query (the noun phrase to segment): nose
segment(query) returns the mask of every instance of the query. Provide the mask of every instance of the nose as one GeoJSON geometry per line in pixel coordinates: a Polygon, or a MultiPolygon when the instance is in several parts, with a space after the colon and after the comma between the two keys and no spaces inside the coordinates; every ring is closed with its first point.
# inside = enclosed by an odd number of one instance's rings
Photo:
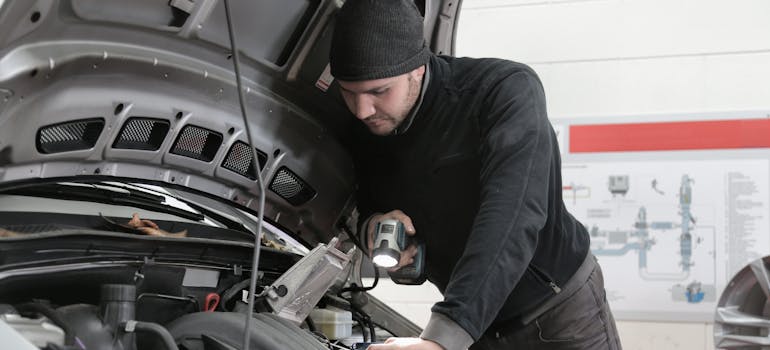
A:
{"type": "Polygon", "coordinates": [[[354,113],[358,119],[363,120],[375,114],[376,112],[373,101],[364,94],[361,94],[355,97],[355,109],[354,113]]]}

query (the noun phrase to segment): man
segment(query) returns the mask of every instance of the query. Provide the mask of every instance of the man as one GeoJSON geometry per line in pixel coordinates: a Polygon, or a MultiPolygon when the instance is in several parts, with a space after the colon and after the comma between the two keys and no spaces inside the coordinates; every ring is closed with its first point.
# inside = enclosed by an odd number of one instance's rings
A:
{"type": "MultiPolygon", "coordinates": [[[[567,212],[563,206],[559,154],[555,136],[546,114],[543,88],[535,73],[525,65],[503,60],[441,57],[433,55],[424,43],[422,18],[412,0],[347,0],[337,18],[330,56],[331,69],[347,107],[358,120],[350,144],[359,180],[358,206],[370,248],[375,223],[388,217],[403,221],[408,232],[425,242],[428,279],[440,289],[445,299],[433,305],[431,319],[419,338],[395,338],[369,349],[559,349],[620,349],[614,321],[606,301],[601,272],[589,250],[589,237],[584,227],[567,212]]],[[[399,265],[410,264],[414,249],[408,250],[399,265]]]]}

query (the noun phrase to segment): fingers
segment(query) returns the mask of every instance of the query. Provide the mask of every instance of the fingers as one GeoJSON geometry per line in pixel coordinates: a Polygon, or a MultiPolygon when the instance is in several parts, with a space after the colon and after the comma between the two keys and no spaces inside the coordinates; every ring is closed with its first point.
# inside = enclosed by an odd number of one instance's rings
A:
{"type": "Polygon", "coordinates": [[[155,236],[159,237],[164,236],[162,232],[160,230],[152,228],[146,227],[137,227],[136,229],[149,236],[155,236]]]}
{"type": "Polygon", "coordinates": [[[0,237],[14,237],[18,235],[16,232],[11,231],[0,228],[0,237]]]}
{"type": "Polygon", "coordinates": [[[411,218],[400,210],[394,210],[383,215],[383,217],[379,220],[386,219],[395,219],[401,222],[404,226],[407,234],[414,235],[416,232],[413,224],[411,218]]]}
{"type": "Polygon", "coordinates": [[[410,245],[406,250],[401,253],[401,255],[399,265],[401,266],[405,266],[410,264],[414,262],[414,258],[417,253],[417,249],[418,250],[416,245],[410,245]]]}
{"type": "Polygon", "coordinates": [[[375,230],[377,223],[387,219],[394,219],[400,221],[404,226],[405,230],[408,235],[414,235],[416,231],[412,222],[411,218],[400,210],[394,210],[384,214],[376,214],[371,216],[368,222],[367,229],[368,240],[367,247],[369,250],[369,256],[371,256],[374,249],[375,230]]]}
{"type": "Polygon", "coordinates": [[[386,340],[383,344],[373,344],[367,347],[367,350],[384,350],[395,349],[395,345],[391,345],[398,339],[391,337],[386,340]]]}
{"type": "Polygon", "coordinates": [[[147,227],[158,229],[159,227],[157,224],[150,220],[142,219],[140,218],[138,213],[133,213],[131,220],[126,224],[134,228],[147,227]]]}
{"type": "Polygon", "coordinates": [[[144,219],[142,219],[141,222],[143,225],[143,226],[147,227],[156,228],[156,229],[160,227],[155,223],[152,221],[144,219]]]}
{"type": "Polygon", "coordinates": [[[132,216],[132,218],[127,224],[132,227],[135,227],[133,228],[144,226],[141,224],[141,220],[139,217],[138,213],[134,213],[132,216]]]}
{"type": "Polygon", "coordinates": [[[187,229],[176,233],[171,233],[161,229],[146,227],[139,227],[135,229],[149,236],[164,237],[172,237],[179,238],[187,236],[187,229]]]}
{"type": "Polygon", "coordinates": [[[438,344],[428,341],[423,340],[419,338],[390,338],[383,343],[385,344],[375,344],[371,345],[366,349],[371,350],[391,350],[400,349],[405,350],[409,349],[432,350],[438,350],[442,349],[438,344]]]}
{"type": "Polygon", "coordinates": [[[187,230],[182,230],[182,231],[174,233],[168,233],[167,235],[171,237],[176,237],[178,238],[183,237],[187,237],[187,230]]]}
{"type": "Polygon", "coordinates": [[[387,270],[390,272],[394,272],[405,266],[407,266],[414,263],[414,257],[416,256],[418,249],[416,245],[410,245],[407,249],[401,252],[400,258],[399,262],[396,267],[390,268],[387,270]]]}
{"type": "Polygon", "coordinates": [[[157,224],[150,220],[142,219],[139,217],[138,213],[134,213],[131,220],[126,224],[129,226],[145,234],[150,236],[167,237],[187,237],[187,231],[185,230],[178,232],[174,233],[168,232],[159,228],[157,224]]]}

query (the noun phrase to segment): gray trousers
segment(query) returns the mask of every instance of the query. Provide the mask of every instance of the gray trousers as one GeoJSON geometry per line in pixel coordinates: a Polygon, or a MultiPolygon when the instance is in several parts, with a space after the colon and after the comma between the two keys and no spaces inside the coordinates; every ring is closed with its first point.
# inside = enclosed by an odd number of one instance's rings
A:
{"type": "MultiPolygon", "coordinates": [[[[594,262],[587,280],[578,286],[563,300],[546,310],[524,326],[508,327],[492,327],[472,346],[469,350],[535,349],[558,350],[618,350],[622,349],[619,339],[615,322],[607,302],[604,287],[603,275],[600,266],[594,262]]],[[[592,255],[588,259],[596,259],[592,255]]]]}

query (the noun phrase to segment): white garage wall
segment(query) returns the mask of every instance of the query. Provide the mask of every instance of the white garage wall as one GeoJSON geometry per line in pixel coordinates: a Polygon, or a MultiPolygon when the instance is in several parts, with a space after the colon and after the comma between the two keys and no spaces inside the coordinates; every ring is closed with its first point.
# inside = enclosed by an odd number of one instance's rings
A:
{"type": "MultiPolygon", "coordinates": [[[[499,57],[529,64],[539,73],[545,87],[549,114],[554,119],[650,115],[720,113],[734,114],[743,111],[770,111],[770,1],[764,0],[463,0],[457,35],[456,56],[499,57]]],[[[674,349],[700,350],[713,348],[712,324],[694,323],[643,322],[619,320],[618,325],[624,348],[633,350],[674,349]]],[[[442,296],[431,286],[413,287],[395,286],[389,281],[381,281],[374,294],[423,326],[427,322],[430,306],[442,296]]]]}
{"type": "Polygon", "coordinates": [[[581,0],[570,1],[498,0],[465,0],[461,11],[456,50],[457,56],[500,57],[527,63],[537,71],[545,85],[551,118],[718,111],[767,110],[770,101],[770,2],[765,0],[718,1],[714,0],[581,0]]]}

